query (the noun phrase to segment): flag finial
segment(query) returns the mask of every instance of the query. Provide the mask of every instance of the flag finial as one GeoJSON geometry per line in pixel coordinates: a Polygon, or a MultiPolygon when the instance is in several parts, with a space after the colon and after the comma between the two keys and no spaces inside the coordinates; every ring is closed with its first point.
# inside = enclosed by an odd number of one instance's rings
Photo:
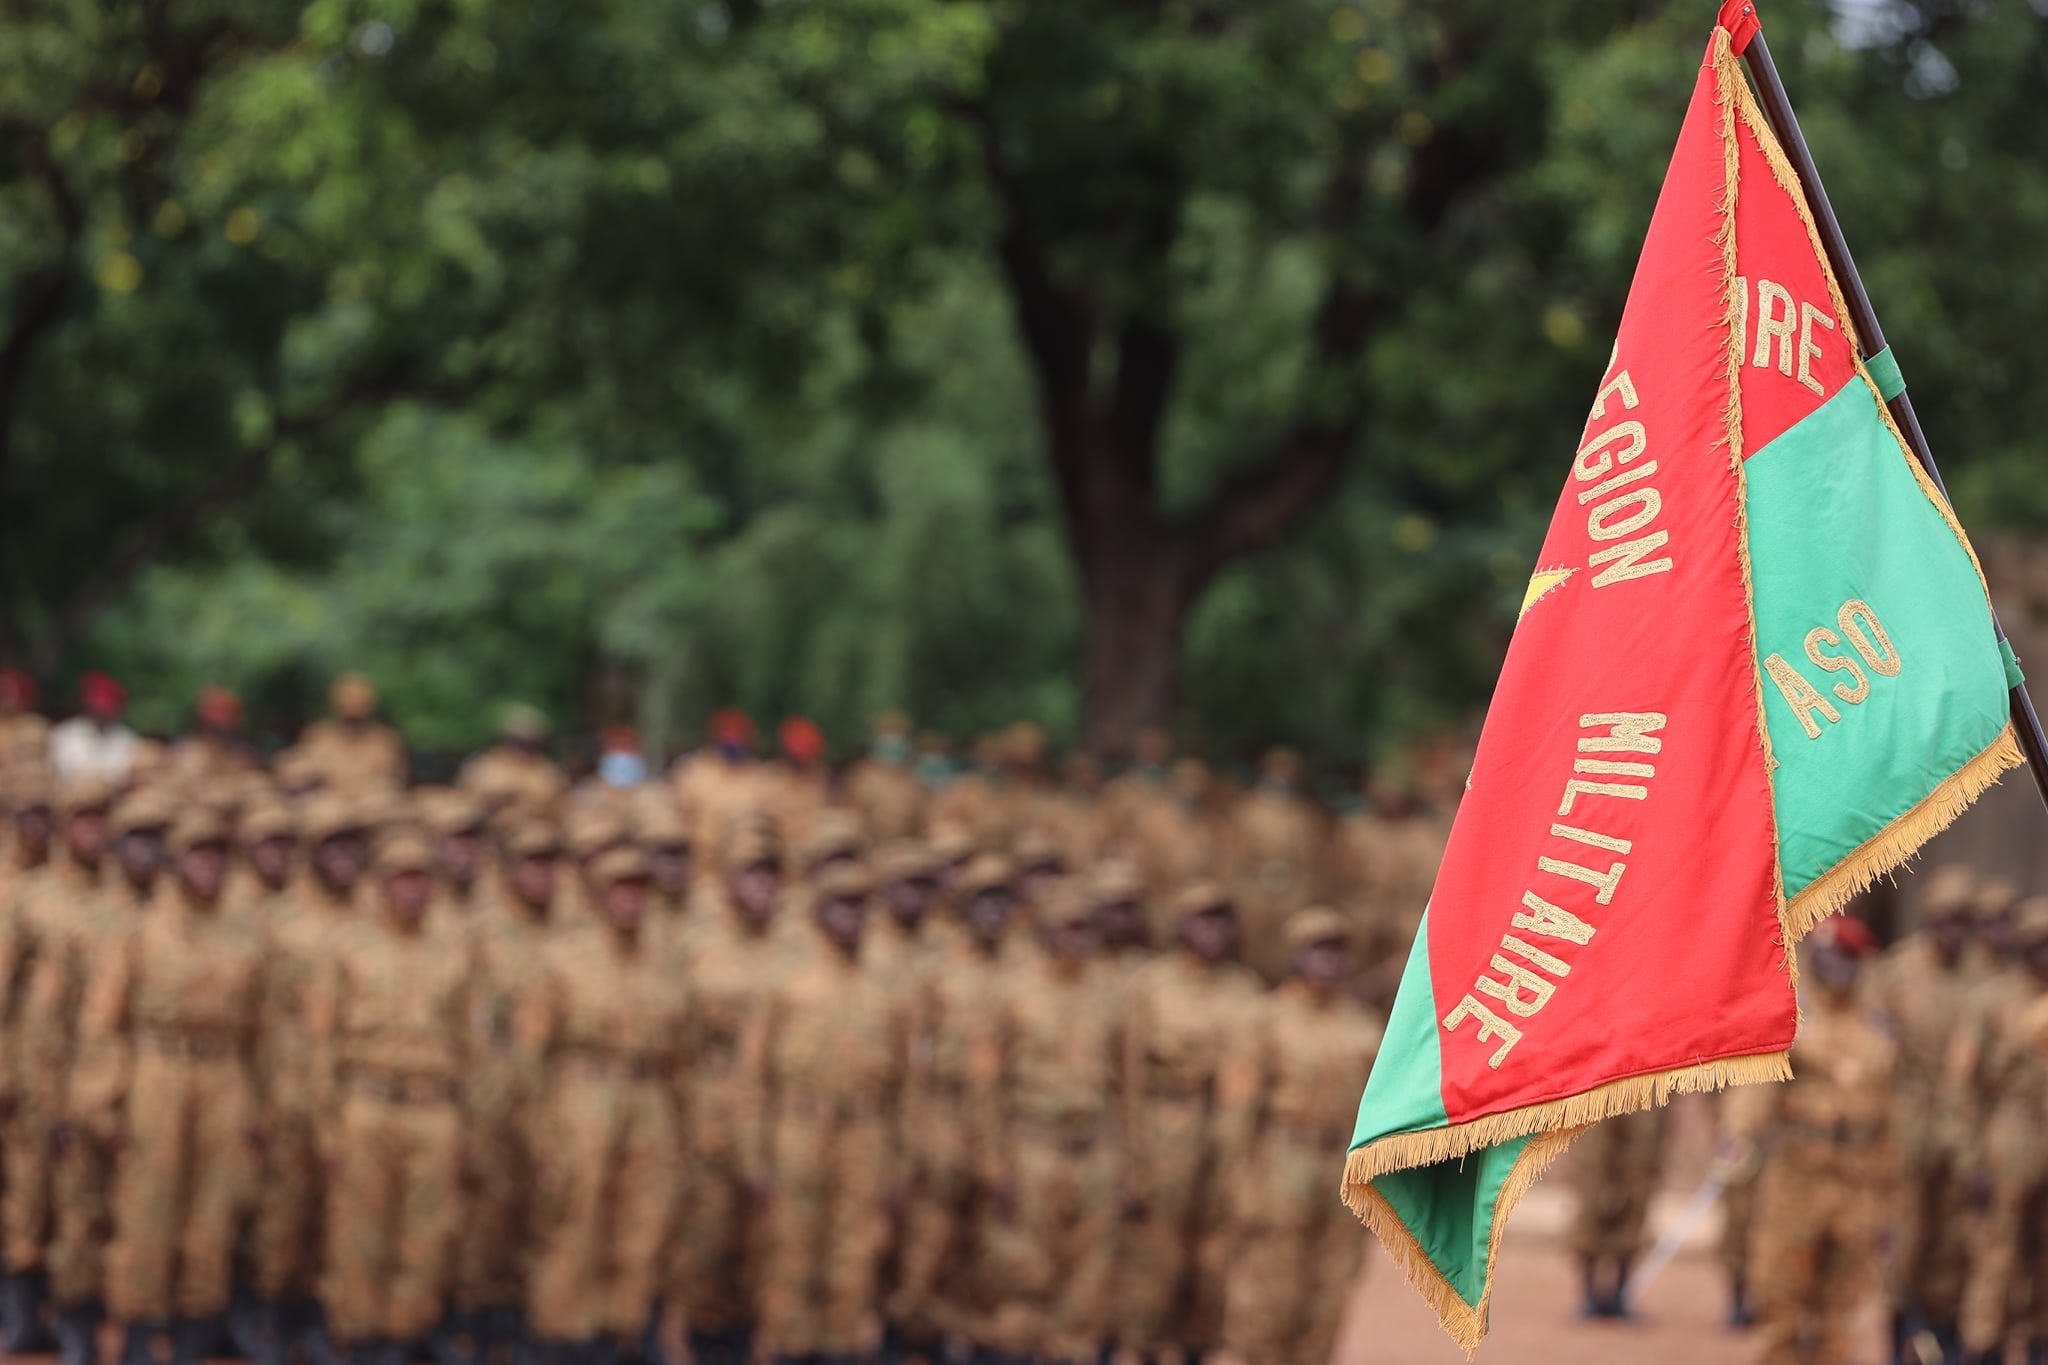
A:
{"type": "Polygon", "coordinates": [[[1736,55],[1741,55],[1751,39],[1761,30],[1761,22],[1756,10],[1755,0],[1725,0],[1719,11],[1718,24],[1729,32],[1732,52],[1736,55]]]}

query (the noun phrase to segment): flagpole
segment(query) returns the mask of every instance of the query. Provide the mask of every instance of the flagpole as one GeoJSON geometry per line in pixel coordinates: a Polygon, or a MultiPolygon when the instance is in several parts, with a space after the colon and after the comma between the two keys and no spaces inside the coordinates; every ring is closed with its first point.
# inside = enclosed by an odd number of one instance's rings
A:
{"type": "MultiPolygon", "coordinates": [[[[1762,33],[1752,30],[1741,53],[1756,83],[1759,104],[1798,175],[1827,256],[1833,268],[1866,355],[1875,355],[1887,346],[1871,301],[1858,273],[1762,33]]],[[[2009,697],[2013,727],[2044,805],[2048,807],[2048,739],[2024,683],[2011,687],[2009,697]]],[[[1887,404],[1914,457],[1945,499],[1948,495],[1908,393],[1903,390],[1887,404]]],[[[2002,643],[2007,638],[1993,608],[1993,631],[2002,643]]],[[[1744,5],[1743,14],[1751,14],[1754,6],[1744,5]]]]}

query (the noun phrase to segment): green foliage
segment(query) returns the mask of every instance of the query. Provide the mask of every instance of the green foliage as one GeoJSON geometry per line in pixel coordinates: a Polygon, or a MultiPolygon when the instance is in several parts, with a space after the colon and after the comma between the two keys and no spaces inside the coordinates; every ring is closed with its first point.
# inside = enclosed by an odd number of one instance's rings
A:
{"type": "MultiPolygon", "coordinates": [[[[1060,276],[1116,315],[1168,327],[1183,345],[1158,444],[1161,507],[1191,509],[1295,422],[1367,395],[1361,439],[1345,481],[1279,547],[1223,571],[1186,630],[1180,725],[1190,740],[1233,754],[1279,738],[1350,760],[1470,717],[1483,702],[1622,299],[1704,39],[1709,6],[1592,0],[1514,6],[1386,0],[1108,7],[1071,0],[704,0],[112,3],[30,0],[0,18],[0,648],[59,680],[101,663],[122,671],[150,728],[173,728],[200,682],[242,687],[260,724],[296,723],[340,667],[369,669],[396,719],[428,747],[476,743],[501,698],[540,701],[568,727],[631,717],[673,749],[714,705],[815,714],[844,749],[883,706],[960,734],[1030,714],[1064,737],[1080,728],[1081,594],[1002,253],[1006,193],[1031,206],[1060,276]],[[1371,289],[1388,312],[1355,365],[1319,370],[1308,340],[1332,281],[1371,289]],[[1402,214],[1434,149],[1455,145],[1470,176],[1429,228],[1402,214]],[[1332,231],[1319,197],[1347,157],[1359,168],[1354,218],[1332,231]],[[991,145],[1014,184],[991,183],[991,145]]],[[[2031,454],[2028,369],[2048,275],[2029,266],[2048,219],[2048,28],[2039,6],[1927,0],[1911,6],[1775,0],[1768,34],[1967,522],[2026,530],[2048,514],[2048,478],[2031,454]]]]}

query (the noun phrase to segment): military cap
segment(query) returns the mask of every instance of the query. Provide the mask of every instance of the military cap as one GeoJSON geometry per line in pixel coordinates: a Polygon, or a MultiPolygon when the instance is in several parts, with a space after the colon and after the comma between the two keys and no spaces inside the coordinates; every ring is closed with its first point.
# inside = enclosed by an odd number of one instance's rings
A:
{"type": "Polygon", "coordinates": [[[160,786],[148,786],[134,790],[119,800],[112,809],[109,822],[110,831],[117,836],[148,830],[160,830],[168,828],[178,816],[181,809],[212,808],[204,803],[178,802],[170,791],[160,786]]]}
{"type": "Polygon", "coordinates": [[[1831,949],[1851,957],[1861,958],[1874,953],[1877,947],[1875,936],[1864,922],[1843,913],[1837,913],[1817,924],[1808,940],[1816,946],[1831,949]]]}
{"type": "Polygon", "coordinates": [[[561,840],[559,831],[552,822],[538,818],[525,818],[512,825],[503,836],[503,852],[509,858],[555,858],[561,854],[561,840]]]}
{"type": "Polygon", "coordinates": [[[1922,914],[1930,920],[1969,916],[1977,881],[1975,872],[1964,864],[1946,864],[1931,871],[1927,876],[1921,898],[1922,914]]]}
{"type": "Polygon", "coordinates": [[[57,792],[56,807],[64,815],[74,815],[93,811],[106,812],[110,810],[119,794],[117,786],[102,777],[81,777],[65,782],[57,792]]]}
{"type": "Polygon", "coordinates": [[[985,853],[974,857],[963,871],[959,880],[959,891],[967,897],[987,891],[1011,887],[1015,879],[1015,867],[1010,859],[1001,854],[985,853]]]}
{"type": "Polygon", "coordinates": [[[610,803],[585,803],[571,810],[563,822],[563,845],[566,852],[577,861],[588,860],[603,852],[626,843],[630,833],[625,819],[610,803]]]}
{"type": "Polygon", "coordinates": [[[303,749],[293,749],[280,756],[273,766],[273,774],[278,786],[288,793],[297,794],[312,791],[322,785],[324,774],[319,766],[315,752],[303,749]]]}
{"type": "Polygon", "coordinates": [[[2014,937],[2021,943],[2030,945],[2048,940],[2048,896],[2028,896],[2017,903],[2014,912],[2014,937]]]}
{"type": "Polygon", "coordinates": [[[1973,917],[1979,920],[1994,920],[2007,916],[2020,898],[2020,892],[2012,882],[2001,878],[1991,878],[1980,883],[1972,900],[1971,909],[1973,917]]]}
{"type": "Polygon", "coordinates": [[[978,841],[965,826],[954,823],[940,823],[931,829],[927,842],[935,861],[943,868],[973,856],[978,850],[978,841]]]}
{"type": "Polygon", "coordinates": [[[686,848],[692,844],[689,827],[672,801],[664,793],[639,802],[632,813],[632,836],[637,845],[646,849],[686,848]]]}
{"type": "Polygon", "coordinates": [[[1144,887],[1137,870],[1129,863],[1120,859],[1104,860],[1094,868],[1087,880],[1088,895],[1093,906],[1098,907],[1122,903],[1137,903],[1143,899],[1144,887]]]}
{"type": "Polygon", "coordinates": [[[276,838],[295,838],[298,832],[298,821],[292,809],[281,800],[265,799],[253,802],[242,811],[236,831],[244,844],[254,844],[276,838]]]}
{"type": "Polygon", "coordinates": [[[1288,918],[1284,927],[1284,938],[1287,951],[1292,953],[1313,944],[1332,941],[1349,943],[1351,938],[1350,926],[1343,916],[1333,909],[1323,906],[1313,906],[1296,912],[1288,918]]]}
{"type": "Polygon", "coordinates": [[[317,844],[345,835],[366,833],[371,826],[360,803],[338,793],[321,792],[307,799],[299,809],[300,832],[309,844],[317,844]]]}
{"type": "Polygon", "coordinates": [[[550,732],[550,723],[546,714],[536,707],[526,703],[512,702],[502,706],[498,716],[498,732],[504,738],[534,743],[544,740],[550,732]]]}
{"type": "Polygon", "coordinates": [[[1234,902],[1226,888],[1216,882],[1196,881],[1182,888],[1174,897],[1172,903],[1172,918],[1177,923],[1201,914],[1234,910],[1234,902]]]}
{"type": "Polygon", "coordinates": [[[906,839],[893,841],[882,846],[874,856],[873,862],[878,881],[884,885],[915,880],[930,880],[936,877],[938,862],[929,848],[919,841],[906,839]]]}
{"type": "Polygon", "coordinates": [[[328,695],[331,708],[337,716],[353,719],[365,718],[373,713],[379,700],[377,690],[373,683],[362,673],[351,671],[338,675],[331,684],[328,695]]]}
{"type": "Polygon", "coordinates": [[[807,869],[835,859],[859,856],[865,850],[866,838],[858,820],[848,813],[828,811],[820,815],[812,830],[798,847],[799,864],[807,869]]]}
{"type": "Polygon", "coordinates": [[[433,845],[424,830],[414,825],[400,825],[386,831],[377,841],[373,864],[380,875],[391,876],[406,872],[432,872],[434,865],[433,845]]]}
{"type": "Polygon", "coordinates": [[[48,809],[52,800],[53,777],[46,764],[13,768],[6,778],[6,803],[9,809],[16,812],[33,809],[48,809]]]}
{"type": "Polygon", "coordinates": [[[874,719],[871,726],[871,733],[877,737],[904,737],[909,735],[911,728],[910,718],[903,711],[890,709],[879,713],[874,719]]]}
{"type": "Polygon", "coordinates": [[[1300,754],[1294,749],[1283,746],[1276,746],[1265,751],[1260,760],[1260,772],[1263,777],[1292,785],[1299,783],[1302,773],[1302,762],[1300,754]]]}
{"type": "Polygon", "coordinates": [[[416,789],[412,794],[412,810],[416,819],[434,834],[446,836],[477,833],[485,827],[489,813],[485,805],[471,793],[451,787],[432,786],[416,789]]]}
{"type": "Polygon", "coordinates": [[[1041,827],[1025,829],[1016,840],[1012,851],[1019,869],[1028,871],[1038,869],[1064,867],[1066,859],[1059,841],[1052,832],[1041,827]]]}
{"type": "Polygon", "coordinates": [[[592,884],[601,888],[626,880],[646,880],[650,875],[646,856],[642,850],[627,844],[607,849],[592,862],[589,874],[592,884]]]}
{"type": "Polygon", "coordinates": [[[1041,925],[1052,927],[1091,924],[1097,907],[1085,884],[1079,878],[1061,878],[1040,899],[1036,907],[1037,919],[1041,925]]]}
{"type": "Polygon", "coordinates": [[[1031,721],[1019,721],[1012,725],[1000,738],[1003,756],[1014,763],[1033,767],[1043,760],[1047,746],[1047,740],[1043,728],[1031,721]]]}
{"type": "Polygon", "coordinates": [[[229,826],[215,811],[203,805],[191,804],[181,809],[169,824],[165,845],[174,856],[205,845],[227,845],[229,838],[229,826]]]}
{"type": "Polygon", "coordinates": [[[1176,792],[1184,796],[1198,797],[1208,792],[1213,782],[1213,776],[1207,764],[1196,758],[1182,758],[1174,763],[1170,775],[1171,785],[1176,792]]]}
{"type": "Polygon", "coordinates": [[[733,831],[728,839],[725,854],[725,865],[728,870],[736,872],[744,869],[765,865],[779,867],[781,863],[780,846],[771,833],[755,828],[741,828],[733,831]]]}
{"type": "Polygon", "coordinates": [[[161,740],[150,738],[138,739],[132,749],[127,779],[131,785],[142,785],[162,774],[170,767],[172,754],[171,746],[161,740]]]}
{"type": "Polygon", "coordinates": [[[832,900],[856,900],[865,898],[874,891],[874,877],[864,866],[856,862],[838,863],[827,869],[818,880],[816,890],[820,904],[832,900]]]}

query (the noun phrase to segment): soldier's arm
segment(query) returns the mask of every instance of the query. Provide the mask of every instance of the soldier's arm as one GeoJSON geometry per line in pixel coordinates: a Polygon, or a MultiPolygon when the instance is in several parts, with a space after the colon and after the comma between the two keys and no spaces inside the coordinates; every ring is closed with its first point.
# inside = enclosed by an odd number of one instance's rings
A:
{"type": "Polygon", "coordinates": [[[511,1028],[513,1064],[517,1091],[514,1103],[523,1108],[530,1107],[543,1092],[549,1055],[559,1029],[562,1012],[562,988],[554,963],[548,963],[537,975],[532,986],[519,1001],[514,1011],[511,1028]]]}
{"type": "Polygon", "coordinates": [[[781,1012],[779,989],[751,1010],[742,1026],[738,1047],[734,1129],[738,1157],[747,1182],[758,1190],[765,1190],[771,1174],[769,1112],[773,1097],[772,1040],[781,1012]]]}
{"type": "Polygon", "coordinates": [[[1008,1183],[1014,1168],[1007,1142],[1008,1130],[1006,1064],[1011,1032],[1006,997],[993,1007],[991,1023],[972,1040],[968,1055],[967,1132],[970,1158],[978,1180],[985,1188],[996,1189],[1008,1183]]]}
{"type": "Polygon", "coordinates": [[[1226,1175],[1234,1171],[1249,1151],[1271,1071],[1269,1014],[1263,1000],[1244,1006],[1238,1026],[1226,1044],[1217,1077],[1217,1168],[1226,1175]]]}
{"type": "Polygon", "coordinates": [[[53,1117],[60,1112],[63,1080],[68,1061],[71,1038],[69,1004],[74,963],[68,943],[47,943],[32,965],[18,1024],[17,1078],[22,1096],[53,1117]]]}
{"type": "Polygon", "coordinates": [[[88,978],[79,1023],[79,1042],[66,1106],[76,1123],[104,1144],[118,1138],[123,1100],[127,1094],[132,1064],[132,1041],[128,1033],[130,997],[137,965],[137,935],[128,932],[99,957],[88,978]]]}
{"type": "Polygon", "coordinates": [[[316,1132],[331,1133],[338,1131],[338,1112],[341,1096],[341,1043],[340,1032],[345,994],[349,988],[345,963],[335,956],[323,960],[314,971],[304,1000],[305,1026],[309,1049],[308,1066],[308,1089],[316,1132]]]}
{"type": "Polygon", "coordinates": [[[1136,983],[1126,1000],[1122,1024],[1123,1043],[1121,1077],[1121,1144],[1126,1187],[1134,1196],[1144,1188],[1144,1178],[1151,1165],[1145,1118],[1146,1061],[1149,1045],[1148,1012],[1142,983],[1136,983]]]}

